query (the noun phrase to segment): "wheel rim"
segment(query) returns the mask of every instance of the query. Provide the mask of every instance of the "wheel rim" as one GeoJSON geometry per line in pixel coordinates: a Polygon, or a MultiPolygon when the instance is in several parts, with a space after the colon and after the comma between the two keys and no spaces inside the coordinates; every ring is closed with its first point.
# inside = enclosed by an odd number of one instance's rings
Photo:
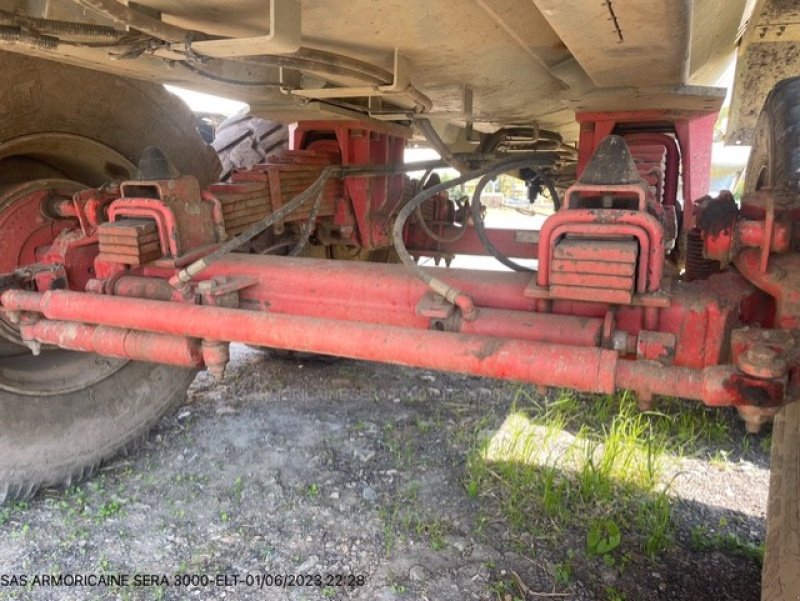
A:
{"type": "MultiPolygon", "coordinates": [[[[17,231],[14,243],[9,243],[8,236],[4,237],[0,273],[11,271],[32,261],[34,247],[50,244],[56,235],[75,223],[52,220],[42,214],[39,206],[23,206],[31,191],[38,186],[48,186],[73,192],[88,186],[98,186],[110,180],[130,178],[135,172],[135,166],[115,150],[94,140],[77,135],[58,133],[43,133],[18,137],[0,144],[0,231],[17,231]],[[29,229],[20,233],[19,227],[29,229]]],[[[40,356],[34,356],[22,345],[17,328],[0,316],[0,390],[24,396],[56,396],[84,389],[112,376],[126,365],[127,361],[106,358],[84,353],[44,347],[40,356]]]]}
{"type": "Polygon", "coordinates": [[[135,165],[122,155],[110,147],[87,137],[71,134],[53,132],[25,135],[0,143],[0,184],[5,185],[22,183],[35,179],[53,178],[74,180],[89,186],[99,186],[113,179],[132,179],[136,171],[135,165]]]}

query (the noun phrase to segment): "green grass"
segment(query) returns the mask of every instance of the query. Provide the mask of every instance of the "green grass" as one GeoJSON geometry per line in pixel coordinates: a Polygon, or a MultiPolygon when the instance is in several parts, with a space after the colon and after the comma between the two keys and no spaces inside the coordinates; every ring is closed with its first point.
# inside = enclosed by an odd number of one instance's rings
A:
{"type": "Polygon", "coordinates": [[[394,497],[392,501],[379,509],[379,514],[383,522],[384,547],[387,557],[399,541],[412,539],[426,541],[432,550],[437,551],[442,550],[445,546],[445,536],[451,531],[448,523],[424,507],[418,497],[419,487],[418,483],[412,483],[394,497]]]}
{"type": "Polygon", "coordinates": [[[238,476],[235,480],[233,486],[231,490],[231,496],[236,503],[241,503],[243,497],[245,486],[245,480],[243,476],[238,476]]]}
{"type": "Polygon", "coordinates": [[[741,557],[763,564],[764,552],[764,545],[755,543],[745,540],[733,533],[721,533],[711,532],[706,526],[697,526],[691,530],[691,544],[694,549],[700,551],[719,551],[729,555],[741,557]]]}
{"type": "MultiPolygon", "coordinates": [[[[660,402],[658,411],[639,412],[632,394],[585,397],[566,391],[551,399],[539,398],[527,388],[520,388],[504,422],[491,438],[479,440],[468,460],[465,487],[469,497],[487,500],[514,532],[528,531],[535,536],[557,540],[560,532],[570,528],[584,534],[586,556],[598,556],[609,565],[618,565],[626,550],[635,548],[649,556],[655,556],[668,547],[673,539],[673,529],[665,470],[670,455],[708,455],[711,449],[730,440],[728,421],[720,412],[699,405],[670,400],[660,402]]],[[[562,569],[559,575],[563,579],[568,570],[562,569]]]]}
{"type": "Polygon", "coordinates": [[[100,519],[106,519],[114,516],[118,514],[122,511],[123,505],[120,501],[116,500],[111,500],[104,503],[98,508],[97,513],[97,517],[100,519]]]}
{"type": "Polygon", "coordinates": [[[29,506],[27,502],[23,501],[16,501],[0,508],[0,526],[2,526],[9,522],[15,514],[25,511],[29,506]]]}

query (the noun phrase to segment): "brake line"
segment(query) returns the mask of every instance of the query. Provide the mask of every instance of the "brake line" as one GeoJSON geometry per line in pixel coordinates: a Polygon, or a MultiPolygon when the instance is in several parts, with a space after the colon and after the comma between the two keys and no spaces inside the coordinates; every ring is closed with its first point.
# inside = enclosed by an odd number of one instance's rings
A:
{"type": "Polygon", "coordinates": [[[402,263],[417,277],[436,293],[460,308],[464,319],[468,321],[474,320],[477,316],[477,310],[472,299],[462,291],[438,279],[418,266],[408,251],[403,241],[403,233],[407,219],[416,209],[420,205],[433,196],[454,187],[478,178],[494,177],[511,170],[528,166],[536,159],[530,156],[525,157],[517,156],[497,161],[479,169],[471,171],[457,178],[431,187],[420,192],[405,205],[398,215],[393,228],[392,237],[395,249],[402,263]]]}
{"type": "MultiPolygon", "coordinates": [[[[427,236],[437,242],[444,244],[450,244],[456,242],[464,235],[468,228],[466,221],[463,226],[450,238],[446,238],[435,233],[428,225],[422,212],[421,204],[415,208],[415,215],[418,223],[427,236]]],[[[433,168],[429,168],[422,177],[419,182],[419,189],[424,189],[430,178],[433,172],[433,168]]]]}
{"type": "Polygon", "coordinates": [[[323,186],[316,198],[315,202],[303,227],[300,234],[300,237],[296,244],[288,254],[288,256],[298,256],[308,244],[310,236],[314,229],[321,206],[324,192],[324,186],[323,186]]]}
{"type": "MultiPolygon", "coordinates": [[[[484,248],[497,260],[502,264],[515,271],[536,273],[536,270],[516,263],[497,249],[488,237],[481,212],[481,206],[480,197],[486,185],[492,178],[487,175],[482,178],[475,189],[470,207],[471,215],[476,232],[484,248]]],[[[559,198],[555,187],[549,177],[534,171],[537,177],[541,179],[547,187],[552,197],[555,207],[558,208],[560,204],[559,198]]]]}

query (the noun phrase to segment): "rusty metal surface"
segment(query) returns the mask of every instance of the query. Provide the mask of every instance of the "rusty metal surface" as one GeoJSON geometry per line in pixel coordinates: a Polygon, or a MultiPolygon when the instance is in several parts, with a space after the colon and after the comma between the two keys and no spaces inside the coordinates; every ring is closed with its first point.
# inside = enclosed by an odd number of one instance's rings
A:
{"type": "Polygon", "coordinates": [[[7,309],[39,312],[49,319],[83,322],[219,341],[229,340],[270,347],[343,356],[434,369],[512,379],[550,386],[565,386],[589,392],[612,392],[618,388],[697,399],[711,405],[757,404],[767,406],[781,404],[784,386],[771,380],[755,379],[737,373],[734,367],[720,366],[696,370],[680,367],[667,367],[644,361],[620,361],[617,351],[442,332],[428,332],[393,326],[382,326],[318,318],[314,319],[231,309],[92,295],[61,291],[38,293],[7,291],[0,296],[0,301],[7,309]]]}
{"type": "Polygon", "coordinates": [[[749,145],[753,143],[753,134],[760,111],[769,92],[777,82],[783,79],[800,75],[800,9],[794,0],[762,0],[752,17],[737,49],[737,64],[725,143],[749,145]]]}
{"type": "Polygon", "coordinates": [[[618,388],[627,388],[645,394],[666,394],[701,400],[710,405],[754,404],[767,406],[781,404],[784,389],[779,383],[738,374],[732,366],[715,366],[698,370],[682,367],[668,367],[645,361],[620,361],[618,352],[594,348],[540,343],[443,332],[424,332],[391,326],[384,326],[201,306],[87,295],[62,291],[39,293],[8,291],[0,295],[0,301],[7,309],[40,312],[49,319],[94,323],[211,340],[233,340],[262,346],[328,354],[443,370],[512,379],[550,386],[566,386],[589,392],[612,392],[618,388]]]}

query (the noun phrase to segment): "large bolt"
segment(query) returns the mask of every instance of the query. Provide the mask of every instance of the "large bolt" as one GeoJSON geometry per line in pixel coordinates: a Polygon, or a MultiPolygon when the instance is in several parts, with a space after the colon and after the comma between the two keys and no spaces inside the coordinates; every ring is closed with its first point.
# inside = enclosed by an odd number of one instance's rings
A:
{"type": "Polygon", "coordinates": [[[787,363],[779,353],[764,345],[759,344],[754,346],[738,356],[737,361],[738,368],[743,372],[753,377],[770,379],[783,377],[787,372],[787,363]]]}
{"type": "Polygon", "coordinates": [[[202,353],[204,362],[209,372],[216,381],[221,381],[224,377],[226,367],[230,359],[229,348],[229,343],[223,342],[202,340],[202,353]]]}

